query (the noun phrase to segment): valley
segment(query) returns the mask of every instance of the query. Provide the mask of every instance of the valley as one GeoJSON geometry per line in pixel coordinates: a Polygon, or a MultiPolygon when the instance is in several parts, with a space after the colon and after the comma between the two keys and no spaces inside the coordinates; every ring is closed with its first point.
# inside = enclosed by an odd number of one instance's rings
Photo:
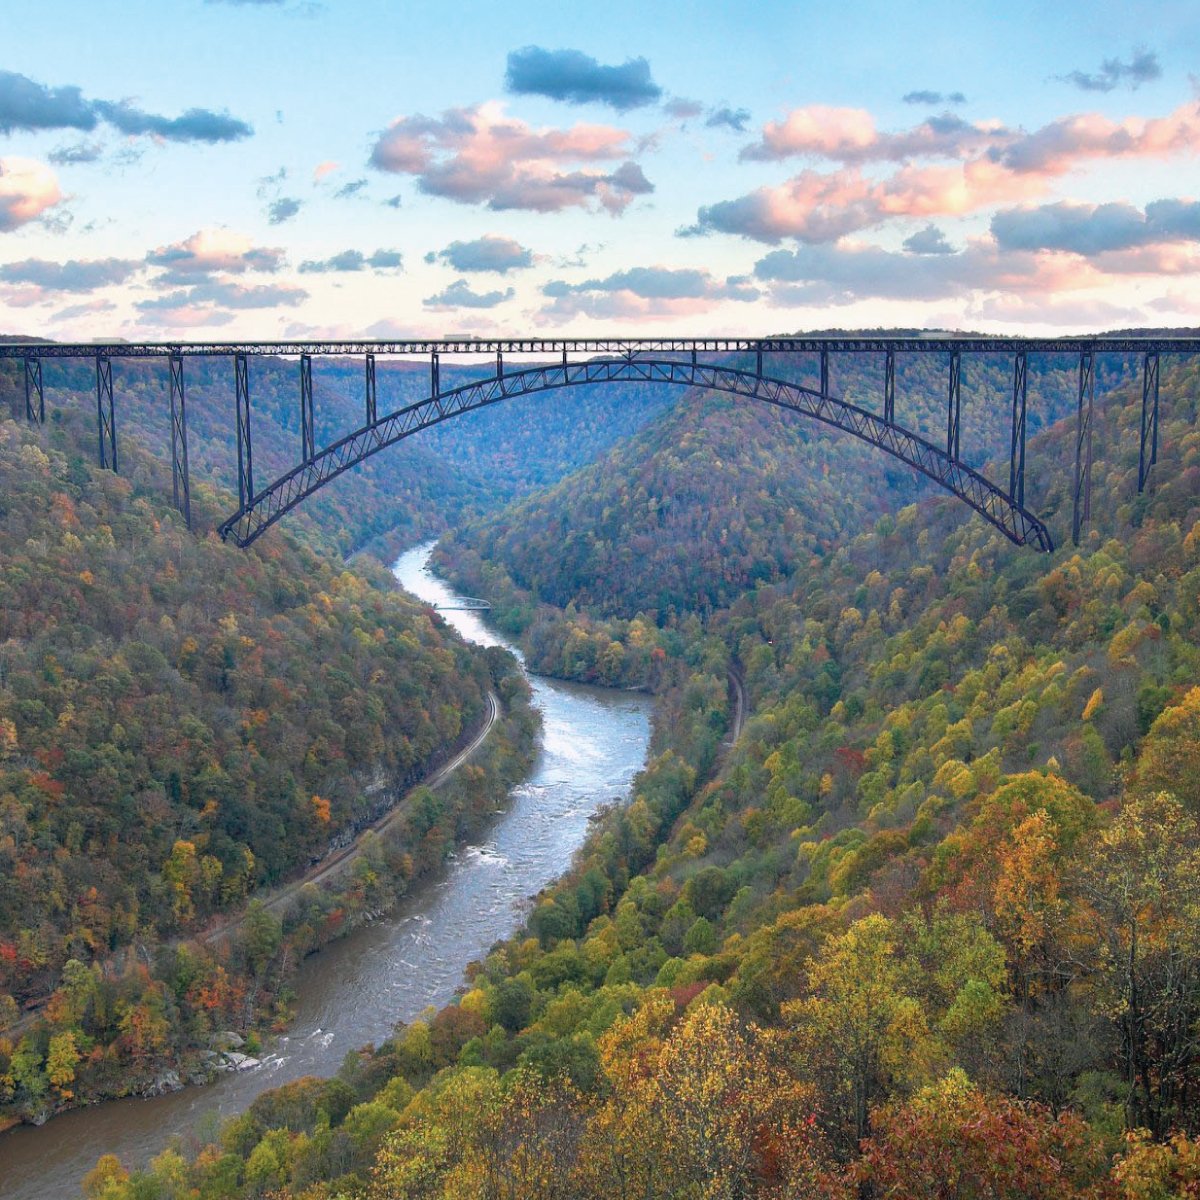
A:
{"type": "MultiPolygon", "coordinates": [[[[1138,393],[1130,363],[1103,363],[1094,428],[1098,473],[1091,528],[1047,557],[1014,547],[952,500],[898,479],[861,445],[725,399],[688,393],[576,467],[548,440],[543,488],[491,500],[440,540],[404,552],[395,575],[426,607],[459,592],[488,598],[490,630],[475,612],[446,611],[446,620],[476,648],[506,712],[520,710],[523,685],[503,647],[527,662],[543,727],[532,776],[516,757],[491,781],[464,795],[465,814],[391,912],[377,916],[387,853],[329,863],[358,888],[362,924],[270,980],[278,1021],[259,1067],[159,1099],[110,1102],[6,1135],[29,1196],[35,1164],[63,1157],[55,1188],[80,1180],[105,1200],[185,1186],[215,1195],[394,1195],[415,1163],[448,1186],[516,1187],[529,1160],[562,1162],[574,1196],[604,1196],[615,1171],[652,1188],[694,1186],[718,1169],[836,1196],[894,1179],[914,1187],[913,1165],[969,1130],[988,1131],[973,1172],[1016,1136],[1038,1146],[1028,1168],[1067,1196],[1118,1195],[1119,1171],[1142,1170],[1141,1147],[1114,1132],[1133,1124],[1164,1133],[1185,1124],[1195,1086],[1191,1052],[1171,1050],[1147,1007],[1132,1041],[1111,1006],[1130,990],[1188,1022],[1191,992],[1167,994],[1166,962],[1196,964],[1186,934],[1200,909],[1186,886],[1155,910],[1133,967],[1113,970],[1124,927],[1110,924],[1122,887],[1185,878],[1200,861],[1190,777],[1195,713],[1195,365],[1173,363],[1164,371],[1160,461],[1145,495],[1136,492],[1138,393]],[[718,1141],[719,1164],[692,1154],[700,1128],[757,1130],[749,1158],[718,1141]],[[880,1016],[861,1031],[872,1058],[856,1059],[841,1040],[864,1003],[880,1016]],[[428,1150],[465,1117],[454,1151],[428,1150]],[[711,1098],[701,1109],[677,1108],[689,1087],[711,1098]],[[1063,1029],[1075,1030],[1076,1057],[1062,1059],[1063,1029]],[[1168,837],[1172,858],[1138,856],[1168,837]],[[745,1081],[755,1079],[760,1105],[744,1107],[745,1081]]],[[[1070,375],[1035,363],[1042,408],[1030,461],[1069,462],[1074,432],[1070,375]]],[[[290,946],[314,949],[313,921],[316,887],[293,885],[277,908],[290,946]]],[[[1031,474],[1035,502],[1059,535],[1071,512],[1069,472],[1031,474]]],[[[1005,453],[1005,426],[973,427],[978,462],[1005,453]]],[[[314,515],[298,522],[298,535],[324,546],[331,525],[314,515]]],[[[391,840],[413,845],[420,802],[406,809],[391,840]]],[[[471,779],[469,759],[450,778],[471,779]]]]}

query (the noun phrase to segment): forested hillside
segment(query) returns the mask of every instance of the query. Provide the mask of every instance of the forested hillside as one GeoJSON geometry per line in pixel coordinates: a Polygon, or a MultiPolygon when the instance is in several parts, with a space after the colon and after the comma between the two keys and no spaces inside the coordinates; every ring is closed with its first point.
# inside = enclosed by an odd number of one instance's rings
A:
{"type": "MultiPolygon", "coordinates": [[[[288,521],[328,538],[343,554],[388,534],[392,544],[407,544],[495,508],[534,487],[554,482],[640,427],[676,398],[662,388],[629,385],[618,388],[583,388],[512,400],[427,431],[364,462],[308,500],[288,521]]],[[[192,483],[237,490],[232,359],[188,358],[184,364],[192,483]]],[[[296,360],[262,356],[249,359],[255,482],[258,488],[296,465],[300,455],[299,369],[296,360]]],[[[170,456],[168,373],[165,361],[113,359],[113,378],[119,448],[132,439],[159,459],[170,456]]],[[[363,362],[319,357],[312,362],[317,447],[328,444],[363,424],[363,362]]],[[[45,359],[43,371],[49,420],[68,410],[95,420],[95,368],[83,361],[45,359]]],[[[429,365],[379,359],[377,373],[377,410],[380,416],[429,395],[429,365]]],[[[15,417],[25,411],[20,362],[0,362],[0,395],[15,417]]],[[[448,390],[496,369],[486,357],[481,364],[442,363],[441,387],[448,390]]],[[[217,523],[233,511],[227,506],[204,515],[208,524],[217,523]]]]}
{"type": "MultiPolygon", "coordinates": [[[[0,418],[0,950],[0,1112],[35,1116],[72,1100],[141,1089],[167,1064],[203,1045],[212,1028],[249,1027],[270,1010],[280,967],[399,895],[409,879],[436,864],[529,760],[531,723],[515,663],[470,649],[425,607],[403,597],[383,571],[343,569],[339,559],[276,533],[249,552],[186,531],[163,492],[163,466],[131,440],[123,444],[120,476],[92,466],[93,431],[88,416],[66,411],[42,428],[0,418]],[[342,895],[314,891],[280,920],[260,909],[220,947],[187,941],[214,918],[241,909],[248,897],[348,840],[480,723],[492,688],[503,691],[512,709],[469,788],[425,801],[365,872],[351,873],[342,895]],[[4,1035],[25,1006],[47,998],[42,1021],[16,1037],[4,1035]]],[[[208,516],[230,498],[208,486],[198,489],[199,516],[208,516]]]]}
{"type": "MultiPolygon", "coordinates": [[[[778,581],[809,553],[822,554],[934,488],[907,467],[855,439],[768,405],[735,397],[689,392],[677,405],[591,465],[557,484],[449,536],[440,562],[455,575],[476,576],[481,562],[501,563],[518,586],[561,608],[572,602],[598,615],[631,617],[641,610],[661,622],[670,614],[722,607],[759,582],[778,581]]],[[[1001,356],[965,356],[963,362],[963,456],[976,467],[996,458],[1006,482],[1011,402],[1011,365],[1001,356]]],[[[899,355],[896,367],[897,419],[945,444],[947,361],[942,354],[899,355]]],[[[1029,383],[1029,426],[1032,433],[1074,409],[1076,383],[1073,364],[1063,357],[1031,356],[1029,383]]],[[[831,360],[830,393],[874,411],[882,410],[882,356],[844,354],[831,360]]],[[[815,356],[770,355],[763,369],[811,387],[820,386],[815,356]]],[[[1043,474],[1064,469],[1031,456],[1026,492],[1035,511],[1041,502],[1043,474]]],[[[1114,359],[1100,361],[1096,378],[1100,394],[1130,374],[1130,363],[1114,359]]]]}
{"type": "MultiPolygon", "coordinates": [[[[98,1166],[88,1193],[112,1200],[146,1194],[414,1197],[626,1198],[631,1196],[1179,1198],[1200,1183],[1200,767],[1200,439],[1196,364],[1165,369],[1161,465],[1147,495],[1135,496],[1137,388],[1118,388],[1098,406],[1095,523],[1082,545],[1045,556],[1014,548],[949,498],[913,505],[824,555],[799,558],[788,580],[760,585],[707,621],[662,632],[636,621],[609,630],[668,649],[688,675],[665,695],[654,760],[637,781],[634,800],[598,825],[568,877],[541,898],[525,931],[492,951],[458,1004],[413,1024],[327,1082],[303,1081],[264,1097],[207,1143],[171,1150],[133,1180],[111,1159],[98,1166]],[[724,671],[740,662],[755,712],[731,754],[717,754],[728,716],[724,671]]],[[[1041,512],[1061,527],[1069,499],[1061,483],[1041,497],[1041,512]]],[[[1065,456],[1074,431],[1065,424],[1041,436],[1038,453],[1065,456]]]]}

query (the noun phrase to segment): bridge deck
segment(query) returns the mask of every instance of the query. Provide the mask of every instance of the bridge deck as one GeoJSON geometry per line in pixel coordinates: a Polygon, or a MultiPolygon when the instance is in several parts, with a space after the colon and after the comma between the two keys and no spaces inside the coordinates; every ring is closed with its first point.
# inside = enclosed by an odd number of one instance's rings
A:
{"type": "Polygon", "coordinates": [[[881,353],[889,350],[908,353],[986,353],[1023,351],[1027,353],[1137,353],[1150,352],[1194,354],[1200,351],[1200,335],[1129,336],[1121,334],[1050,338],[1010,337],[942,334],[889,336],[833,334],[755,338],[718,336],[704,337],[498,338],[454,338],[430,340],[372,340],[106,343],[0,342],[0,358],[150,358],[255,355],[289,356],[316,355],[360,356],[366,354],[427,357],[432,354],[544,354],[558,356],[565,354],[708,353],[760,352],[768,353],[881,353]]]}

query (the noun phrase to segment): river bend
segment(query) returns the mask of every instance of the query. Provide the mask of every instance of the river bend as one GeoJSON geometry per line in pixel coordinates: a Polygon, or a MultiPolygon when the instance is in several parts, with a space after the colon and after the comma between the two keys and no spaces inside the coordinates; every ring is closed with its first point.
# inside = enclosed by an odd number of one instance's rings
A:
{"type": "MultiPolygon", "coordinates": [[[[514,932],[531,896],[562,872],[586,833],[589,818],[604,804],[627,793],[634,774],[643,767],[649,739],[651,701],[647,696],[529,676],[536,706],[542,711],[544,727],[539,755],[529,781],[515,788],[494,823],[475,844],[462,848],[440,873],[418,884],[391,914],[308,958],[297,971],[295,1017],[288,1031],[267,1048],[260,1069],[222,1076],[213,1084],[147,1100],[127,1099],[71,1111],[38,1128],[22,1126],[0,1136],[0,1197],[4,1200],[61,1200],[78,1195],[80,1180],[102,1153],[115,1152],[127,1167],[140,1167],[164,1148],[172,1135],[211,1129],[215,1120],[244,1109],[261,1092],[308,1074],[333,1075],[349,1051],[387,1037],[396,1021],[410,1021],[429,1005],[440,1006],[452,999],[468,963],[484,956],[492,944],[514,932]]],[[[433,542],[404,553],[393,567],[397,579],[410,592],[431,604],[450,605],[461,599],[427,567],[433,542]]],[[[486,626],[476,611],[446,611],[445,619],[472,642],[517,650],[486,626]]]]}

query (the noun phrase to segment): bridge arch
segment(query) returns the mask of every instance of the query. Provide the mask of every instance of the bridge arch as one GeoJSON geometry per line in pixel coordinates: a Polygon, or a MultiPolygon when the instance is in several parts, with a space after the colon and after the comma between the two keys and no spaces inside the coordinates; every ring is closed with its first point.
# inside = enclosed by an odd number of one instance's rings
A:
{"type": "Polygon", "coordinates": [[[759,373],[685,360],[641,358],[629,353],[623,357],[527,367],[441,391],[370,423],[324,448],[247,499],[243,506],[220,526],[221,537],[247,547],[280,518],[333,479],[365,459],[426,428],[509,398],[588,384],[646,382],[697,388],[760,400],[841,430],[884,451],[955,495],[1016,544],[1051,552],[1054,545],[1044,524],[1002,488],[918,434],[865,409],[801,385],[759,373]]]}

